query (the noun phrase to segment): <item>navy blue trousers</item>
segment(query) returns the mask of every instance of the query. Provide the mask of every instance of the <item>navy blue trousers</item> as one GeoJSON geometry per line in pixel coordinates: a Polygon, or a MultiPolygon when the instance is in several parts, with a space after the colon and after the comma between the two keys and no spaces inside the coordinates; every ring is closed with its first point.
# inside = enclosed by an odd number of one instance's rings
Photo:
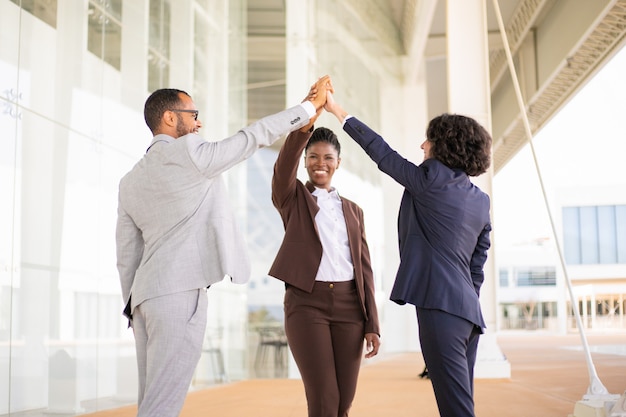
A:
{"type": "Polygon", "coordinates": [[[473,372],[481,329],[467,320],[440,310],[417,308],[417,314],[419,329],[419,337],[423,355],[433,387],[439,411],[441,417],[474,417],[473,384],[473,372]]]}

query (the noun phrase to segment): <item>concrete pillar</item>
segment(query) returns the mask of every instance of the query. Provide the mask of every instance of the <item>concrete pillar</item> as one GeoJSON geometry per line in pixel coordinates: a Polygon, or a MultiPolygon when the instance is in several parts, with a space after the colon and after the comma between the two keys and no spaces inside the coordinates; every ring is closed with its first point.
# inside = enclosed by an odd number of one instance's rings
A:
{"type": "Polygon", "coordinates": [[[306,86],[310,86],[317,78],[324,75],[316,67],[316,54],[317,48],[315,44],[316,34],[314,19],[316,15],[315,2],[308,2],[304,4],[299,0],[285,0],[286,14],[286,108],[302,101],[307,93],[306,86]]]}
{"type": "Polygon", "coordinates": [[[148,0],[136,0],[132,2],[124,2],[122,13],[125,22],[133,22],[133,24],[122,24],[121,64],[122,86],[121,91],[123,103],[134,109],[142,109],[145,101],[147,97],[146,92],[146,85],[145,81],[148,77],[148,68],[146,64],[146,58],[148,55],[148,47],[147,43],[141,42],[129,42],[123,40],[132,39],[143,39],[147,37],[148,30],[148,17],[149,13],[148,8],[148,0]]]}
{"type": "MultiPolygon", "coordinates": [[[[382,291],[379,312],[384,342],[381,348],[386,352],[401,352],[421,350],[419,343],[416,311],[413,305],[401,306],[388,300],[394,284],[399,263],[397,215],[404,188],[387,175],[382,175],[382,188],[384,199],[384,262],[382,274],[382,291]]],[[[386,80],[381,86],[381,131],[383,135],[401,155],[417,164],[421,163],[424,155],[419,145],[424,141],[427,122],[427,89],[425,77],[425,63],[422,62],[415,79],[409,79],[402,83],[397,83],[392,79],[386,80]]]]}
{"type": "MultiPolygon", "coordinates": [[[[448,104],[450,113],[464,114],[475,119],[491,132],[491,118],[488,37],[485,0],[447,0],[447,42],[448,104]]],[[[492,245],[485,267],[485,281],[481,290],[481,303],[487,327],[486,333],[481,337],[475,371],[476,378],[510,378],[510,365],[500,350],[495,336],[497,311],[496,304],[495,265],[492,245]]],[[[493,167],[488,172],[473,180],[484,192],[491,195],[492,187],[493,167]]],[[[495,231],[491,236],[494,244],[495,231]]]]}
{"type": "Polygon", "coordinates": [[[164,87],[172,86],[187,91],[193,91],[193,66],[186,63],[193,63],[194,33],[192,29],[194,20],[191,2],[178,2],[169,9],[171,13],[170,28],[170,62],[169,85],[164,87]]]}

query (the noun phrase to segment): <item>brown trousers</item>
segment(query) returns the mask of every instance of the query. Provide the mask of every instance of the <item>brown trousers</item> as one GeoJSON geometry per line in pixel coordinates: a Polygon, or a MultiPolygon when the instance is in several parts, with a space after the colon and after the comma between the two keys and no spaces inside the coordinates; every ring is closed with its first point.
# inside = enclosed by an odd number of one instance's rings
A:
{"type": "Polygon", "coordinates": [[[287,285],[284,302],[285,316],[285,329],[290,348],[303,380],[307,400],[309,417],[347,417],[355,394],[363,349],[364,337],[364,317],[360,307],[354,281],[346,282],[316,282],[312,294],[287,285]]]}

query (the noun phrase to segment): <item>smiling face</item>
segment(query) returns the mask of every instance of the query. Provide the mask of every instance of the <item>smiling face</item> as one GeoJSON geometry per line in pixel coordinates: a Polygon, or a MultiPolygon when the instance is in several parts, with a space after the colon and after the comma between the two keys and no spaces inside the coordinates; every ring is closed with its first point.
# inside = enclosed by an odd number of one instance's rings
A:
{"type": "Polygon", "coordinates": [[[316,187],[330,190],[332,178],[341,161],[338,155],[337,149],[329,143],[325,142],[318,142],[309,146],[305,153],[305,166],[310,180],[316,187]]]}

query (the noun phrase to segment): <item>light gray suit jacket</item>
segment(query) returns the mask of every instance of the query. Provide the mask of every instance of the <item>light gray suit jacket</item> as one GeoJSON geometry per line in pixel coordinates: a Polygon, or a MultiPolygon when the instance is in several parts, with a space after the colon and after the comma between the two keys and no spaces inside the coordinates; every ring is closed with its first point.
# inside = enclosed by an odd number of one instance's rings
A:
{"type": "Polygon", "coordinates": [[[145,155],[120,181],[116,235],[117,251],[117,264],[127,316],[143,301],[164,295],[206,287],[229,275],[234,283],[245,283],[249,280],[250,269],[246,246],[243,237],[237,228],[225,186],[220,174],[249,157],[259,148],[271,144],[283,135],[307,125],[310,115],[301,104],[264,118],[241,130],[233,136],[218,142],[207,142],[195,133],[176,139],[166,135],[156,135],[145,155]]]}

